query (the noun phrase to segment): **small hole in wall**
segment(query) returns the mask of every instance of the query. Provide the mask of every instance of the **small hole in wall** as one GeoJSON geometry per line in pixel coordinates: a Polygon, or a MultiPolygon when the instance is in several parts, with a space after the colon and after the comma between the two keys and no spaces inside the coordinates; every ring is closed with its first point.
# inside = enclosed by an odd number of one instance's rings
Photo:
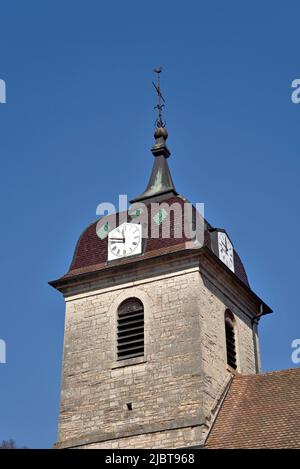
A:
{"type": "Polygon", "coordinates": [[[132,403],[127,403],[126,406],[127,404],[127,408],[130,412],[132,409],[132,403]]]}

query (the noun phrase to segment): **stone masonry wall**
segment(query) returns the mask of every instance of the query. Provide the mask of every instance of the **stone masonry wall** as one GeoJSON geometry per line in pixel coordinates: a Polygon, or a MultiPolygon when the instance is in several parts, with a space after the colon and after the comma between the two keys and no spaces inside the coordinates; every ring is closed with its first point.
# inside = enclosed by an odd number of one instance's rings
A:
{"type": "Polygon", "coordinates": [[[226,342],[224,316],[227,308],[233,313],[235,320],[235,334],[237,358],[237,372],[243,374],[249,374],[256,373],[255,360],[255,352],[252,326],[250,317],[255,312],[248,303],[246,307],[238,296],[236,299],[230,290],[230,285],[227,286],[227,292],[225,282],[218,282],[218,275],[208,279],[204,274],[199,276],[199,287],[198,292],[199,308],[201,320],[201,340],[202,362],[204,377],[204,391],[203,410],[208,419],[216,401],[220,396],[220,394],[228,382],[229,367],[227,366],[226,342]]]}
{"type": "Polygon", "coordinates": [[[226,368],[226,350],[224,316],[226,308],[230,308],[236,319],[238,358],[238,371],[242,373],[255,373],[255,362],[251,322],[238,300],[234,301],[220,289],[218,285],[199,273],[199,269],[194,268],[174,274],[127,284],[71,298],[66,303],[65,341],[58,445],[105,448],[171,448],[200,445],[203,441],[206,422],[229,374],[226,368]],[[145,358],[134,359],[126,367],[116,360],[116,314],[118,306],[124,299],[137,296],[143,302],[145,311],[145,358]],[[128,410],[127,403],[132,403],[132,410],[128,410]]]}
{"type": "Polygon", "coordinates": [[[111,440],[82,446],[81,449],[141,449],[146,448],[150,449],[183,448],[195,445],[195,442],[203,441],[204,432],[200,426],[195,427],[188,427],[175,430],[168,430],[159,432],[143,434],[124,438],[111,440]]]}
{"type": "MultiPolygon", "coordinates": [[[[98,441],[140,433],[152,432],[189,426],[199,425],[203,421],[202,408],[202,386],[200,334],[200,321],[196,291],[199,280],[199,272],[190,272],[147,282],[136,286],[127,286],[68,301],[66,307],[65,342],[59,432],[59,442],[77,438],[82,440],[91,435],[98,441]],[[137,364],[117,368],[120,362],[116,362],[116,313],[118,305],[127,297],[139,297],[143,303],[145,310],[145,361],[137,364]],[[132,403],[132,411],[127,409],[128,402],[132,403]]],[[[200,442],[190,439],[190,444],[194,445],[200,442]]]]}

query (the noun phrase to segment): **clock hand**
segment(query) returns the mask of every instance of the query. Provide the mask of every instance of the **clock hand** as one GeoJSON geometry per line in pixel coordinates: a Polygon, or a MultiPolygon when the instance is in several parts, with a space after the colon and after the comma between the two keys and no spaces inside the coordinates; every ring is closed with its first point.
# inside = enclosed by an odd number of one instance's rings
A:
{"type": "Polygon", "coordinates": [[[228,244],[226,244],[223,242],[221,242],[221,246],[225,249],[226,253],[227,253],[229,249],[227,245],[228,244]]]}

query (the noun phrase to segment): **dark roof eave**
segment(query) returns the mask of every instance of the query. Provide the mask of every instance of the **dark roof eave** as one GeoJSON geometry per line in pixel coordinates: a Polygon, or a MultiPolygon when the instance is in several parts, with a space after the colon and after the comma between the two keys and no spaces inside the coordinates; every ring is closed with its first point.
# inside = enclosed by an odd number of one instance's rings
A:
{"type": "MultiPolygon", "coordinates": [[[[126,267],[130,268],[133,264],[137,262],[146,261],[159,258],[165,256],[174,257],[181,253],[186,253],[184,254],[195,252],[195,249],[182,248],[182,249],[173,251],[165,253],[159,253],[156,255],[146,258],[142,256],[139,256],[135,258],[132,258],[131,262],[121,263],[123,264],[117,263],[106,264],[105,267],[97,269],[84,272],[80,272],[73,275],[60,277],[59,279],[53,280],[48,282],[48,284],[59,291],[63,292],[63,288],[68,286],[72,281],[82,279],[89,278],[89,280],[92,276],[96,277],[100,272],[110,272],[121,267],[126,268],[126,267]]],[[[196,250],[201,251],[202,247],[196,250]]]]}
{"type": "Polygon", "coordinates": [[[86,278],[96,277],[101,272],[111,272],[112,270],[121,266],[130,268],[133,264],[133,263],[148,260],[150,261],[156,258],[165,256],[172,257],[176,256],[180,253],[188,254],[197,252],[198,254],[205,253],[215,262],[217,262],[219,266],[226,270],[227,274],[231,276],[234,281],[236,282],[261,305],[261,311],[259,315],[260,316],[272,313],[274,311],[249,287],[228,268],[224,264],[206,245],[196,250],[194,249],[183,249],[170,252],[157,254],[156,256],[152,256],[146,259],[142,255],[138,258],[132,259],[132,262],[121,264],[113,264],[105,266],[105,269],[100,269],[79,273],[71,276],[58,278],[59,279],[48,282],[50,286],[62,292],[74,281],[83,280],[86,278]]]}
{"type": "Polygon", "coordinates": [[[168,196],[166,195],[175,196],[179,195],[177,191],[174,189],[167,188],[167,189],[150,195],[145,192],[138,197],[135,198],[130,200],[130,204],[133,204],[141,202],[144,203],[148,200],[148,203],[155,201],[153,200],[157,201],[163,196],[168,196]]]}

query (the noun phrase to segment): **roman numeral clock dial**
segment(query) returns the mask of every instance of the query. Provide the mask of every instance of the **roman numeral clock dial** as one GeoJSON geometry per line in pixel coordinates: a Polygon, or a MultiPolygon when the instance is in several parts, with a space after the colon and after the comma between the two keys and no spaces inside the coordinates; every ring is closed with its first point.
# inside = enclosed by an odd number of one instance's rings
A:
{"type": "Polygon", "coordinates": [[[142,228],[140,224],[128,223],[124,223],[119,226],[110,232],[108,236],[108,261],[142,253],[142,228]]]}

